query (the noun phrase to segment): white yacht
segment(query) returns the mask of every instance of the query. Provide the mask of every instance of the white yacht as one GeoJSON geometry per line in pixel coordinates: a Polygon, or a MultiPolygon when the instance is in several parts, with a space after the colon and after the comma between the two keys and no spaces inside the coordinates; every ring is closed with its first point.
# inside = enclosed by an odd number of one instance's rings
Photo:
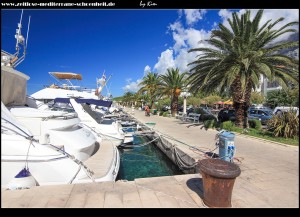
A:
{"type": "Polygon", "coordinates": [[[82,87],[77,85],[77,86],[72,83],[72,81],[78,81],[82,80],[82,75],[80,74],[68,72],[49,72],[49,75],[53,77],[59,84],[60,85],[53,84],[42,89],[31,95],[31,96],[37,100],[43,101],[46,103],[58,97],[67,98],[72,97],[83,98],[94,99],[98,99],[98,97],[95,93],[97,89],[92,89],[82,88],[82,87]]]}
{"type": "MultiPolygon", "coordinates": [[[[73,109],[78,115],[78,117],[84,126],[89,129],[93,129],[94,135],[100,136],[103,139],[112,141],[117,147],[123,143],[129,143],[133,141],[133,137],[132,134],[124,133],[121,126],[119,122],[112,119],[108,119],[105,114],[95,107],[98,106],[107,108],[111,107],[112,102],[110,101],[99,100],[98,96],[101,92],[103,86],[101,86],[97,89],[99,94],[95,94],[92,90],[92,92],[78,91],[83,89],[78,86],[74,86],[71,81],[75,79],[80,81],[82,78],[81,74],[58,72],[50,72],[49,74],[60,80],[66,80],[70,85],[65,85],[65,89],[63,86],[56,86],[52,85],[41,90],[31,95],[35,100],[39,101],[39,104],[53,101],[54,105],[60,104],[66,107],[71,104],[73,109]],[[79,100],[74,100],[70,104],[70,98],[75,98],[79,100]]],[[[56,106],[57,110],[59,108],[56,106]]]]}
{"type": "Polygon", "coordinates": [[[75,113],[71,114],[66,112],[41,110],[36,108],[42,104],[34,103],[34,99],[28,100],[26,93],[28,76],[14,69],[25,57],[26,43],[24,38],[21,34],[21,24],[19,23],[16,36],[17,42],[17,51],[14,55],[2,50],[1,51],[1,170],[1,183],[3,187],[14,188],[19,188],[16,182],[17,178],[26,178],[21,174],[28,174],[27,169],[31,173],[35,180],[30,184],[44,185],[80,182],[103,181],[112,181],[116,179],[120,164],[119,153],[116,147],[109,143],[102,143],[100,137],[96,136],[89,130],[78,125],[79,121],[75,113]],[[23,45],[24,55],[19,59],[20,44],[23,45]],[[28,104],[37,106],[30,107],[28,104]]]}

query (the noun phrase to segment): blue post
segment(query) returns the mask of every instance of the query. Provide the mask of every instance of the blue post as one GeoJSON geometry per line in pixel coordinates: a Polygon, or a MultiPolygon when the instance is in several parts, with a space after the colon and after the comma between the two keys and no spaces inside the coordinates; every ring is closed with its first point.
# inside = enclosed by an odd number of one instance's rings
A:
{"type": "Polygon", "coordinates": [[[223,131],[219,133],[219,158],[226,161],[231,162],[234,156],[235,150],[234,142],[235,134],[231,132],[227,131],[223,131]]]}

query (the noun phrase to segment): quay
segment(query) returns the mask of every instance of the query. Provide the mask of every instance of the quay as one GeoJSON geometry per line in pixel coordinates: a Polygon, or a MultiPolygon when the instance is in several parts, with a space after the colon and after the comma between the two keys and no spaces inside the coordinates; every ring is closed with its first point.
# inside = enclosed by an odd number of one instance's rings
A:
{"type": "MultiPolygon", "coordinates": [[[[199,173],[182,175],[136,179],[132,181],[123,181],[81,184],[46,186],[40,186],[29,189],[13,191],[1,190],[1,208],[24,207],[48,207],[59,208],[63,207],[124,208],[128,207],[139,208],[151,207],[156,208],[206,208],[202,201],[203,195],[202,177],[199,173]]],[[[236,148],[235,161],[242,171],[240,176],[236,178],[232,194],[232,208],[250,208],[254,207],[269,208],[287,207],[292,208],[299,208],[299,146],[293,146],[280,144],[269,141],[257,139],[237,134],[234,141],[236,148]]],[[[202,150],[215,150],[215,137],[218,131],[210,129],[206,130],[201,124],[187,123],[178,119],[153,115],[146,117],[143,111],[135,110],[132,116],[142,123],[152,122],[156,123],[153,129],[159,134],[168,136],[167,140],[196,162],[204,158],[204,154],[183,144],[196,147],[202,150]]],[[[131,109],[125,108],[126,113],[132,113],[131,109]]]]}

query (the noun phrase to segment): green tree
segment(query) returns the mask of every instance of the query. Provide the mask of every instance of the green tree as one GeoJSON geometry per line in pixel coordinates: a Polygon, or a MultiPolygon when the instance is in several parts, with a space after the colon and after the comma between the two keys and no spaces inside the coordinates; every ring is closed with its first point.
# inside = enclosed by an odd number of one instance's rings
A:
{"type": "Polygon", "coordinates": [[[259,92],[252,92],[250,100],[251,104],[263,104],[265,100],[265,98],[263,94],[259,92]]]}
{"type": "Polygon", "coordinates": [[[223,99],[219,96],[217,95],[212,95],[208,96],[203,99],[206,103],[208,105],[213,106],[213,104],[217,102],[222,100],[223,99]]]}
{"type": "Polygon", "coordinates": [[[134,100],[134,93],[130,92],[126,92],[123,97],[123,101],[127,106],[132,104],[134,100]]]}
{"type": "Polygon", "coordinates": [[[287,91],[283,90],[276,90],[268,92],[267,93],[267,98],[266,103],[267,103],[269,107],[274,108],[278,106],[296,106],[296,103],[298,99],[299,94],[297,95],[294,90],[287,91]]]}
{"type": "Polygon", "coordinates": [[[273,23],[271,19],[259,26],[263,14],[263,10],[258,11],[253,20],[250,20],[250,10],[247,11],[239,17],[237,13],[232,13],[232,19],[228,19],[230,28],[225,27],[223,24],[219,24],[219,29],[212,31],[211,39],[207,40],[208,44],[213,46],[213,48],[197,48],[189,50],[189,52],[202,52],[197,57],[198,59],[188,64],[194,67],[190,70],[191,74],[190,78],[191,92],[195,92],[199,91],[210,92],[217,90],[222,93],[229,90],[232,96],[234,104],[233,105],[236,111],[236,126],[243,127],[243,122],[247,124],[247,109],[249,108],[251,95],[252,90],[258,87],[261,73],[271,81],[278,81],[282,87],[287,87],[290,81],[295,84],[298,83],[298,77],[297,60],[278,53],[283,49],[299,46],[298,42],[284,41],[274,43],[275,39],[284,34],[290,32],[296,32],[296,29],[291,29],[290,26],[298,24],[298,22],[291,22],[280,27],[279,24],[285,18],[280,18],[273,23]],[[278,29],[274,29],[275,25],[278,29]]]}
{"type": "Polygon", "coordinates": [[[139,84],[140,88],[138,92],[138,94],[147,94],[150,100],[151,108],[154,108],[154,103],[156,99],[159,95],[159,88],[161,84],[161,81],[159,75],[156,73],[147,72],[149,73],[144,77],[142,78],[142,82],[139,84]]]}
{"type": "Polygon", "coordinates": [[[170,104],[171,110],[171,115],[174,117],[176,115],[178,108],[178,99],[181,92],[185,87],[186,83],[186,72],[180,73],[178,68],[174,69],[175,68],[169,68],[171,69],[167,69],[167,73],[163,75],[159,75],[162,81],[160,88],[161,88],[161,94],[163,95],[170,96],[171,98],[171,106],[170,104]]]}

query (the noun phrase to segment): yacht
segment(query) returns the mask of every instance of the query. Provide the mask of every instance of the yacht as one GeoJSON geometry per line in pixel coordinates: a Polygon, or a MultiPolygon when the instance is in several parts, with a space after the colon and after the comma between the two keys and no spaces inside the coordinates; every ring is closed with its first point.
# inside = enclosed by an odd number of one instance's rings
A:
{"type": "Polygon", "coordinates": [[[65,80],[70,85],[52,85],[41,90],[31,95],[34,100],[39,102],[38,107],[45,109],[45,107],[41,104],[51,102],[52,108],[60,110],[68,107],[71,112],[73,108],[84,127],[92,130],[95,135],[100,137],[105,140],[109,140],[117,146],[121,145],[123,143],[129,143],[133,141],[133,136],[129,133],[124,133],[121,125],[117,120],[113,119],[117,115],[109,115],[104,111],[110,109],[113,101],[100,100],[99,97],[104,84],[97,88],[97,95],[93,92],[85,92],[84,89],[73,85],[72,80],[81,80],[83,75],[67,72],[50,72],[49,74],[60,80],[65,80]],[[79,99],[70,101],[69,98],[79,99]]]}
{"type": "Polygon", "coordinates": [[[3,187],[12,188],[19,188],[16,179],[21,178],[29,178],[30,173],[34,178],[31,184],[41,185],[99,181],[111,181],[115,180],[119,169],[120,162],[118,149],[110,143],[102,143],[101,137],[95,136],[90,130],[80,126],[77,114],[60,111],[49,111],[39,108],[45,106],[43,103],[36,102],[34,99],[26,97],[27,83],[30,77],[18,71],[14,68],[25,59],[27,41],[21,35],[21,20],[18,26],[16,38],[17,40],[16,50],[18,51],[14,54],[1,50],[1,164],[2,168],[1,177],[1,183],[3,187]],[[24,55],[19,59],[20,45],[23,45],[24,55]]]}

